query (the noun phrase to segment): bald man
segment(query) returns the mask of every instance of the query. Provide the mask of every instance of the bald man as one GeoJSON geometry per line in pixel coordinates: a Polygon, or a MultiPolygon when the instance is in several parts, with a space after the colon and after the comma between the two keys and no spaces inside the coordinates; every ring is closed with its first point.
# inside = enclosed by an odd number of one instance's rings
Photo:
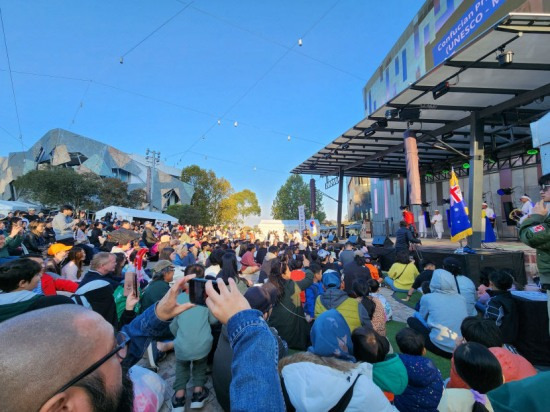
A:
{"type": "Polygon", "coordinates": [[[151,337],[159,336],[166,331],[171,319],[194,305],[188,303],[181,305],[177,303],[177,297],[192,276],[187,276],[176,283],[157,305],[153,305],[122,329],[122,334],[115,335],[113,327],[100,315],[93,311],[77,305],[65,305],[42,309],[15,317],[3,323],[0,329],[0,360],[2,379],[0,387],[0,410],[7,412],[16,411],[38,411],[42,412],[65,411],[87,411],[104,412],[133,410],[133,397],[132,384],[121,366],[122,359],[126,370],[140,359],[151,337]],[[105,360],[98,367],[67,388],[65,386],[101,359],[105,360]],[[74,356],[76,347],[79,355],[74,356]]]}
{"type": "MultiPolygon", "coordinates": [[[[4,412],[57,412],[109,412],[133,410],[133,391],[132,384],[120,363],[121,359],[127,359],[132,350],[131,346],[126,349],[127,337],[120,334],[115,338],[113,327],[99,315],[92,311],[76,305],[67,305],[39,310],[18,316],[3,323],[0,329],[0,360],[2,380],[0,387],[0,409],[4,412]],[[74,354],[74,348],[78,348],[79,356],[72,356],[71,361],[62,361],[74,354]]],[[[220,293],[216,293],[210,282],[206,286],[208,297],[206,302],[210,310],[223,324],[227,324],[234,355],[232,366],[233,374],[231,385],[231,407],[235,410],[269,410],[277,412],[285,410],[277,369],[277,343],[260,312],[251,309],[247,301],[239,292],[233,279],[229,280],[229,290],[221,279],[217,282],[220,293]],[[258,397],[256,391],[241,391],[251,381],[256,382],[256,390],[265,396],[258,397]],[[252,367],[236,367],[241,365],[249,365],[252,367]]],[[[150,307],[122,331],[128,333],[131,342],[155,335],[160,325],[169,323],[171,319],[193,306],[190,302],[182,305],[177,303],[177,297],[193,274],[178,280],[158,304],[150,307]]]]}

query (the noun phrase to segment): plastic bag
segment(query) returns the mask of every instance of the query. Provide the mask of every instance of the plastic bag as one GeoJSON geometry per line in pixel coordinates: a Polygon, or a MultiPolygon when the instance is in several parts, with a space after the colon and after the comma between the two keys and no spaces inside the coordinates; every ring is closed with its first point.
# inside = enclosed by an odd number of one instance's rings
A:
{"type": "Polygon", "coordinates": [[[129,369],[129,376],[133,383],[134,389],[134,412],[158,412],[164,404],[164,395],[166,387],[166,382],[157,374],[143,367],[135,365],[129,369]]]}

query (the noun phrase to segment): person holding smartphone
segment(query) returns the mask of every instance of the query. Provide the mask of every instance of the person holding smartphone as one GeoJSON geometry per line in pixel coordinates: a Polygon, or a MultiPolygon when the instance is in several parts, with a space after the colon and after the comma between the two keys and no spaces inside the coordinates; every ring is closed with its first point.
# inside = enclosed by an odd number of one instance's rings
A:
{"type": "MultiPolygon", "coordinates": [[[[207,380],[206,372],[208,355],[212,347],[213,341],[210,325],[218,321],[204,304],[196,306],[178,315],[171,323],[170,329],[175,337],[174,344],[176,359],[176,374],[173,388],[175,392],[172,401],[172,411],[184,412],[187,394],[186,390],[188,383],[192,380],[193,392],[191,396],[191,409],[202,408],[209,394],[209,390],[205,387],[207,380]]],[[[195,275],[195,279],[203,279],[205,271],[203,266],[199,264],[193,264],[186,267],[185,276],[195,275]]],[[[187,291],[179,295],[177,300],[178,304],[185,304],[190,302],[190,296],[187,291]]],[[[202,292],[200,297],[204,298],[202,292]]]]}

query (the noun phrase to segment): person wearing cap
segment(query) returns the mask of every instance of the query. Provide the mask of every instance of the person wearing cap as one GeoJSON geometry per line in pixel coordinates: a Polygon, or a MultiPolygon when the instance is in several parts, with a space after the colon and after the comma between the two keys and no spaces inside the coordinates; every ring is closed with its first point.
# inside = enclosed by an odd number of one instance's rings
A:
{"type": "Polygon", "coordinates": [[[442,235],[444,230],[443,225],[443,218],[438,209],[437,209],[435,210],[434,211],[434,215],[432,218],[431,222],[433,226],[436,233],[437,239],[440,240],[442,239],[442,235]]]}
{"type": "Polygon", "coordinates": [[[349,297],[344,290],[346,285],[342,282],[339,274],[336,271],[328,270],[323,273],[322,282],[325,289],[325,293],[317,298],[315,305],[315,317],[317,318],[323,313],[331,309],[336,309],[344,318],[351,331],[359,327],[366,324],[370,324],[370,318],[364,306],[354,298],[349,297]]]}
{"type": "Polygon", "coordinates": [[[158,302],[167,293],[170,288],[170,282],[172,282],[175,270],[175,267],[173,263],[167,260],[159,260],[152,270],[153,273],[152,280],[146,288],[141,298],[141,312],[145,311],[150,306],[158,302]]]}
{"type": "Polygon", "coordinates": [[[30,224],[31,222],[39,219],[39,216],[35,214],[36,210],[34,207],[30,207],[32,208],[28,208],[28,213],[25,217],[30,224]]]}
{"type": "MultiPolygon", "coordinates": [[[[232,379],[231,366],[233,358],[233,350],[230,346],[227,325],[223,325],[214,356],[212,375],[212,379],[214,390],[216,395],[216,399],[224,411],[230,411],[230,384],[232,379]]],[[[250,288],[245,292],[244,296],[249,303],[252,309],[261,312],[263,319],[268,320],[271,314],[274,302],[276,301],[276,289],[270,284],[266,284],[260,287],[256,286],[250,288]]],[[[288,351],[288,347],[285,341],[281,339],[276,329],[272,327],[269,328],[278,345],[278,361],[287,356],[288,351]]]]}
{"type": "Polygon", "coordinates": [[[333,270],[337,272],[338,273],[340,273],[341,268],[338,264],[334,263],[334,259],[329,251],[324,249],[320,249],[317,253],[317,255],[323,271],[323,273],[328,270],[333,270]]]}
{"type": "Polygon", "coordinates": [[[519,222],[520,226],[526,218],[531,214],[534,206],[532,202],[530,197],[526,194],[525,194],[520,197],[520,201],[522,202],[522,209],[521,207],[522,215],[520,219],[519,222]]]}
{"type": "Polygon", "coordinates": [[[53,272],[59,275],[63,274],[62,273],[62,262],[67,258],[68,252],[73,247],[60,243],[54,243],[49,247],[47,251],[48,255],[53,257],[47,263],[47,271],[53,272]]]}

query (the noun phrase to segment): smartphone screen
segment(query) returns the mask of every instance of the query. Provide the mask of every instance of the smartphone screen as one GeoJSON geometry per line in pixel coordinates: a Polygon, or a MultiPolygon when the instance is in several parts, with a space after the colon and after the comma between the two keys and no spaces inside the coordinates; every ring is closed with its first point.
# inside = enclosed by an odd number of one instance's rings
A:
{"type": "MultiPolygon", "coordinates": [[[[126,297],[135,292],[137,288],[137,277],[136,273],[127,271],[125,274],[124,281],[124,291],[123,293],[126,297]]],[[[136,293],[136,296],[140,296],[138,295],[136,293]]]]}
{"type": "MultiPolygon", "coordinates": [[[[189,295],[191,303],[199,305],[206,306],[207,295],[205,290],[206,284],[209,280],[201,278],[194,278],[189,281],[189,295]]],[[[216,281],[212,281],[213,286],[215,291],[219,294],[219,289],[216,281]]]]}

